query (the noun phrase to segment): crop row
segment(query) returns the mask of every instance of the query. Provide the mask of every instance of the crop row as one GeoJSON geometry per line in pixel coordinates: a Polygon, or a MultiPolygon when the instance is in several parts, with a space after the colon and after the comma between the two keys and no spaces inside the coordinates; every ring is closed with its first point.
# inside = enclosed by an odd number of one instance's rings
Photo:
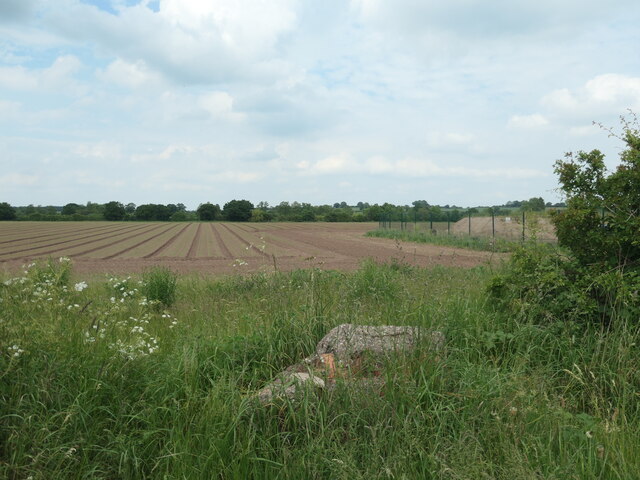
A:
{"type": "Polygon", "coordinates": [[[0,262],[12,260],[30,260],[34,258],[63,256],[101,260],[170,258],[183,259],[268,259],[272,257],[299,257],[335,255],[333,245],[336,240],[327,238],[326,234],[336,227],[323,224],[308,225],[286,224],[182,223],[137,223],[89,222],[85,223],[67,222],[56,223],[44,222],[2,222],[0,233],[0,262]]]}

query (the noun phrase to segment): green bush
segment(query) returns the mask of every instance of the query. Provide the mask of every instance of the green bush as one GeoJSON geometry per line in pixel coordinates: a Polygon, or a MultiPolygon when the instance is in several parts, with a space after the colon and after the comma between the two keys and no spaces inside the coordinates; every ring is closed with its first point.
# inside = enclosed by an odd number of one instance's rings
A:
{"type": "Polygon", "coordinates": [[[622,135],[615,135],[625,143],[625,148],[620,155],[621,163],[614,172],[607,174],[603,154],[596,149],[588,153],[567,154],[565,160],[556,162],[555,170],[558,175],[562,190],[567,196],[567,209],[553,215],[553,221],[556,227],[560,245],[566,246],[580,263],[604,270],[612,268],[637,268],[640,261],[640,242],[637,235],[640,228],[640,126],[637,119],[634,115],[631,122],[622,117],[624,129],[622,135]]]}
{"type": "Polygon", "coordinates": [[[609,325],[613,320],[632,319],[637,322],[640,311],[640,241],[637,234],[640,229],[640,130],[637,118],[632,113],[632,122],[622,118],[624,129],[619,137],[627,146],[621,154],[621,163],[613,173],[607,173],[603,154],[597,150],[566,155],[565,160],[556,162],[555,170],[558,175],[562,190],[567,196],[565,211],[553,213],[552,220],[556,227],[559,245],[567,249],[568,255],[548,251],[538,246],[530,246],[514,254],[508,272],[494,279],[489,288],[494,297],[534,319],[597,320],[609,325]]]}
{"type": "Polygon", "coordinates": [[[148,301],[157,302],[167,307],[174,304],[176,297],[176,286],[177,278],[176,274],[166,267],[155,267],[143,273],[143,293],[146,297],[148,301]]]}

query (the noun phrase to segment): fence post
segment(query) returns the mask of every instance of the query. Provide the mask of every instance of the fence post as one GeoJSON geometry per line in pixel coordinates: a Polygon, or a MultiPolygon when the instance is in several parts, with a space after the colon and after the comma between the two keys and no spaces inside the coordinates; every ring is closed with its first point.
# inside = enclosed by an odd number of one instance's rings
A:
{"type": "Polygon", "coordinates": [[[491,208],[492,226],[492,237],[495,241],[495,213],[494,208],[491,208]]]}

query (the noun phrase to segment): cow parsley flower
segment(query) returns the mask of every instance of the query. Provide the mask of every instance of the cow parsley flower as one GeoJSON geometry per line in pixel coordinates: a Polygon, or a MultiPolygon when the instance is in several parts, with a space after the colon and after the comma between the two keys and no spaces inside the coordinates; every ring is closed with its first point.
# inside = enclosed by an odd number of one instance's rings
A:
{"type": "Polygon", "coordinates": [[[83,281],[80,282],[75,284],[74,288],[76,292],[81,292],[88,287],[87,283],[83,281]]]}
{"type": "Polygon", "coordinates": [[[16,345],[13,345],[8,348],[9,352],[10,355],[17,358],[18,357],[23,353],[24,353],[24,350],[20,348],[16,345]]]}

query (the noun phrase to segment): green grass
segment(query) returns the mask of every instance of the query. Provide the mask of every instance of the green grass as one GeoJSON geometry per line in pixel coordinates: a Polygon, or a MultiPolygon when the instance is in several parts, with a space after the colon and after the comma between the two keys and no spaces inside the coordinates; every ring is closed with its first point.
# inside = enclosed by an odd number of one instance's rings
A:
{"type": "Polygon", "coordinates": [[[0,298],[0,478],[16,479],[85,478],[243,478],[385,478],[634,479],[640,469],[639,407],[640,377],[637,366],[638,325],[618,325],[611,332],[570,324],[534,325],[525,317],[504,316],[488,302],[484,287],[493,274],[487,267],[465,270],[450,268],[418,269],[399,263],[380,265],[367,262],[355,273],[326,272],[315,269],[214,279],[195,276],[178,277],[175,304],[162,311],[143,297],[144,285],[135,277],[88,281],[88,288],[61,285],[66,276],[32,267],[17,280],[1,279],[0,298]],[[319,339],[332,327],[347,322],[362,324],[399,324],[441,329],[447,336],[446,354],[436,357],[423,350],[390,360],[385,369],[386,385],[381,395],[365,392],[347,383],[334,390],[272,407],[260,407],[250,397],[279,371],[311,353],[319,339]]]}
{"type": "Polygon", "coordinates": [[[498,238],[454,235],[449,235],[445,233],[434,235],[429,232],[403,230],[379,229],[368,232],[365,236],[380,238],[387,238],[400,240],[409,242],[424,243],[436,245],[448,246],[482,251],[505,252],[512,252],[521,246],[521,243],[498,238]]]}

